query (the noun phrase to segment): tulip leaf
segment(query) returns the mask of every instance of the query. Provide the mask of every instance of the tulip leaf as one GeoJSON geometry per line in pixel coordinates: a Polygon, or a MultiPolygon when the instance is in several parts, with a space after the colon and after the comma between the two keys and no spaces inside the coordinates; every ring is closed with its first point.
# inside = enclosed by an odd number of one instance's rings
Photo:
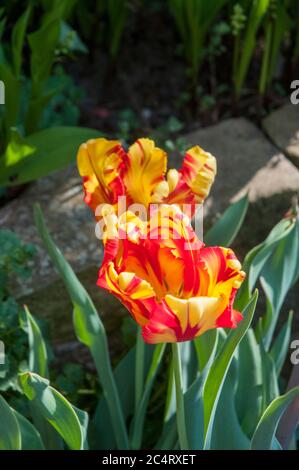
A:
{"type": "Polygon", "coordinates": [[[265,241],[252,249],[246,256],[243,265],[243,269],[247,274],[247,275],[238,292],[235,302],[235,308],[242,310],[248,303],[255,285],[265,265],[279,243],[279,242],[287,237],[294,227],[294,223],[289,222],[291,220],[283,219],[272,229],[265,241]]]}
{"type": "Polygon", "coordinates": [[[87,437],[88,439],[88,434],[89,418],[88,413],[80,409],[73,405],[72,406],[72,407],[79,421],[81,427],[82,435],[83,442],[82,447],[83,450],[88,450],[89,447],[87,437]]]}
{"type": "Polygon", "coordinates": [[[0,414],[1,418],[0,425],[0,450],[20,450],[22,443],[20,428],[16,417],[13,411],[3,397],[0,394],[0,414]]]}
{"type": "Polygon", "coordinates": [[[238,372],[236,396],[236,407],[238,416],[243,430],[249,437],[253,433],[262,411],[262,369],[260,351],[253,329],[249,328],[239,346],[238,351],[238,372]]]}
{"type": "Polygon", "coordinates": [[[208,246],[218,245],[223,246],[230,246],[234,240],[238,232],[241,227],[247,211],[248,207],[248,196],[246,195],[234,203],[226,210],[222,216],[213,226],[207,233],[204,238],[205,242],[208,246]]]}
{"type": "Polygon", "coordinates": [[[63,168],[69,164],[75,162],[77,151],[81,143],[89,139],[94,138],[99,136],[99,131],[87,128],[62,126],[60,127],[54,127],[38,131],[28,136],[24,142],[29,149],[34,149],[26,154],[25,156],[21,155],[12,164],[5,155],[1,158],[0,167],[0,185],[5,186],[25,183],[45,176],[52,172],[63,168]]]}
{"type": "Polygon", "coordinates": [[[193,340],[196,351],[199,369],[201,373],[203,372],[209,362],[211,357],[215,351],[215,347],[217,347],[218,339],[218,329],[212,329],[207,331],[202,335],[201,335],[193,340]]]}
{"type": "MultiPolygon", "coordinates": [[[[204,376],[198,376],[193,383],[183,394],[185,411],[185,415],[186,429],[189,447],[190,450],[195,450],[202,449],[204,440],[204,420],[202,396],[202,389],[204,376]]],[[[161,436],[155,446],[155,449],[160,450],[173,450],[178,439],[176,417],[176,412],[173,413],[165,423],[161,436]]],[[[173,369],[170,370],[173,376],[173,369]]]]}
{"type": "Polygon", "coordinates": [[[250,441],[242,429],[237,414],[235,404],[235,392],[237,380],[237,366],[235,358],[233,358],[222,388],[215,414],[213,425],[211,440],[211,449],[220,450],[245,450],[250,448],[250,441]],[[225,423],[225,432],[223,428],[223,423],[225,423]]]}
{"type": "Polygon", "coordinates": [[[264,333],[264,339],[267,350],[270,345],[278,318],[281,307],[289,289],[291,288],[296,278],[298,268],[297,264],[299,253],[299,219],[297,219],[295,223],[291,225],[292,229],[277,245],[274,251],[263,268],[260,277],[260,281],[267,298],[271,305],[273,310],[273,317],[268,328],[264,333]]]}
{"type": "Polygon", "coordinates": [[[89,348],[95,363],[101,385],[109,406],[109,410],[114,431],[119,448],[124,449],[128,449],[128,438],[119,396],[116,386],[110,361],[107,338],[104,326],[89,295],[78,279],[71,267],[51,238],[46,228],[40,207],[37,204],[34,209],[36,224],[45,247],[64,283],[74,306],[73,317],[75,332],[79,340],[89,348]]]}
{"type": "Polygon", "coordinates": [[[165,348],[165,344],[157,344],[155,348],[150,368],[148,372],[146,380],[143,394],[139,405],[136,411],[133,422],[132,426],[131,447],[133,449],[140,449],[142,442],[142,438],[144,426],[144,422],[151,391],[161,363],[164,354],[165,348]]]}
{"type": "Polygon", "coordinates": [[[258,294],[256,290],[243,312],[244,317],[236,329],[230,331],[221,349],[218,353],[210,369],[205,382],[203,392],[204,414],[204,433],[205,439],[204,448],[209,450],[211,442],[211,436],[214,418],[219,398],[225,378],[237,347],[244,336],[249,327],[253,317],[256,305],[258,294]]]}
{"type": "Polygon", "coordinates": [[[31,372],[34,372],[44,377],[48,377],[48,364],[47,351],[46,346],[39,327],[37,323],[31,314],[27,306],[24,306],[24,310],[21,311],[21,317],[23,322],[26,327],[28,333],[29,345],[29,368],[31,372]]]}
{"type": "Polygon", "coordinates": [[[260,349],[261,360],[262,370],[262,411],[264,411],[270,402],[278,396],[279,394],[278,380],[275,368],[275,365],[273,360],[269,353],[265,351],[264,345],[262,341],[259,343],[260,349]]]}
{"type": "Polygon", "coordinates": [[[289,315],[287,320],[279,332],[277,336],[274,341],[270,351],[270,354],[273,359],[275,366],[277,376],[279,376],[287,355],[289,348],[291,336],[291,331],[293,315],[293,311],[289,311],[289,315]]]}
{"type": "MultiPolygon", "coordinates": [[[[120,397],[124,418],[126,419],[134,413],[135,393],[134,383],[136,362],[136,348],[134,347],[122,358],[114,370],[114,379],[120,397]]],[[[96,432],[95,441],[96,448],[101,449],[114,449],[116,444],[114,434],[106,398],[104,395],[100,398],[93,420],[93,424],[96,432]]],[[[144,370],[148,371],[153,358],[154,347],[149,344],[144,344],[144,370]]]]}
{"type": "Polygon", "coordinates": [[[17,21],[13,27],[12,36],[12,52],[14,68],[16,76],[20,76],[22,62],[24,42],[27,26],[30,15],[31,10],[31,6],[29,6],[17,21]]]}
{"type": "Polygon", "coordinates": [[[49,385],[49,381],[34,373],[29,372],[20,373],[20,382],[24,392],[28,399],[32,401],[39,412],[46,420],[59,434],[64,440],[71,450],[78,450],[83,449],[84,435],[78,417],[71,404],[59,392],[49,385]]]}
{"type": "Polygon", "coordinates": [[[44,450],[44,446],[41,437],[39,433],[29,420],[28,420],[23,416],[19,413],[13,409],[13,412],[18,422],[20,430],[22,442],[22,450],[44,450]]]}
{"type": "MultiPolygon", "coordinates": [[[[29,370],[46,378],[49,376],[47,351],[46,346],[39,327],[37,323],[26,306],[24,308],[20,313],[20,318],[26,332],[27,330],[29,346],[29,370]]],[[[30,402],[30,408],[35,428],[39,431],[46,449],[52,450],[61,449],[62,441],[53,428],[40,414],[34,402],[30,402]]]]}
{"type": "Polygon", "coordinates": [[[263,414],[257,426],[252,439],[251,444],[251,450],[268,450],[272,449],[274,445],[275,435],[279,422],[284,412],[293,399],[299,396],[299,387],[296,387],[285,394],[280,396],[271,402],[263,414]]]}
{"type": "MultiPolygon", "coordinates": [[[[204,412],[202,396],[203,385],[208,372],[214,360],[219,342],[219,330],[211,330],[200,336],[193,341],[196,350],[198,361],[198,365],[200,373],[187,388],[183,395],[184,399],[186,428],[189,447],[192,450],[202,449],[204,441],[204,412]],[[203,348],[207,348],[206,354],[201,354],[203,348]]],[[[165,421],[161,437],[155,447],[156,449],[169,450],[173,449],[177,438],[176,413],[176,407],[169,412],[167,405],[166,407],[165,421]]],[[[168,387],[167,400],[176,401],[172,391],[174,383],[173,376],[173,368],[170,364],[169,371],[169,383],[168,387]]]]}

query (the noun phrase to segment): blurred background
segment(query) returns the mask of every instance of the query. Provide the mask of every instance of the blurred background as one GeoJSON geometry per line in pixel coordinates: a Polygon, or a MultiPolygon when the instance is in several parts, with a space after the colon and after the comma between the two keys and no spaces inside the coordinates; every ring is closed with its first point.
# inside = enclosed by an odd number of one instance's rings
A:
{"type": "MultiPolygon", "coordinates": [[[[42,206],[49,231],[99,307],[107,329],[113,362],[117,361],[134,341],[134,326],[119,303],[96,287],[97,271],[101,261],[101,243],[95,238],[93,217],[83,202],[82,184],[75,165],[78,146],[87,139],[102,136],[120,139],[126,147],[141,135],[151,137],[169,153],[169,166],[180,167],[185,149],[196,143],[217,157],[218,174],[210,196],[205,205],[205,229],[209,227],[230,204],[248,192],[250,202],[249,209],[234,248],[241,259],[254,246],[261,242],[292,205],[299,188],[299,111],[296,90],[299,85],[299,2],[295,0],[16,0],[2,0],[0,8],[0,74],[2,99],[0,106],[0,338],[11,347],[5,367],[0,366],[0,390],[11,393],[17,401],[17,370],[26,356],[26,339],[19,325],[19,310],[25,302],[38,318],[51,347],[56,383],[71,401],[93,400],[97,386],[87,350],[76,341],[72,328],[71,303],[40,242],[33,219],[32,207],[37,201],[42,206]]],[[[287,297],[285,312],[299,304],[296,286],[287,297]]]]}

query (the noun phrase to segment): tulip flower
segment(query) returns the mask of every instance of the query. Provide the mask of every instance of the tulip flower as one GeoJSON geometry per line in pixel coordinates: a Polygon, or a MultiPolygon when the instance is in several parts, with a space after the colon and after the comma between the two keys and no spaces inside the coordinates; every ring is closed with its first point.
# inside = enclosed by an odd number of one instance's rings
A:
{"type": "MultiPolygon", "coordinates": [[[[180,170],[170,169],[165,176],[167,165],[167,154],[162,149],[158,148],[152,140],[144,138],[138,139],[126,152],[118,141],[99,138],[88,141],[81,145],[78,154],[78,166],[81,177],[82,175],[85,195],[85,201],[95,213],[97,207],[103,204],[110,204],[117,210],[119,196],[126,196],[126,207],[133,203],[143,204],[147,211],[151,203],[177,204],[179,205],[188,204],[192,205],[192,216],[195,209],[195,204],[201,204],[208,195],[216,173],[216,160],[212,155],[198,146],[192,147],[187,151],[180,170]]],[[[100,218],[102,214],[97,214],[100,218]]]]}
{"type": "Polygon", "coordinates": [[[197,237],[187,216],[175,205],[159,205],[149,221],[142,221],[132,213],[127,212],[117,219],[117,235],[106,237],[104,241],[105,248],[103,262],[99,272],[98,285],[113,293],[128,309],[135,320],[141,327],[144,340],[149,343],[173,343],[191,340],[210,329],[219,327],[234,328],[243,316],[233,308],[233,302],[237,291],[245,276],[239,262],[231,249],[219,247],[206,247],[197,237]]]}

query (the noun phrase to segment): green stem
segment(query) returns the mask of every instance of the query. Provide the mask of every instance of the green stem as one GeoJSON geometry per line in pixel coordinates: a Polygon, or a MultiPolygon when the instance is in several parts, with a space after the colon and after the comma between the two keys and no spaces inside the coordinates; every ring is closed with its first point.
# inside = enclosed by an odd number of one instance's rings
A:
{"type": "Polygon", "coordinates": [[[102,330],[102,340],[98,341],[90,346],[92,356],[95,362],[96,367],[103,390],[104,395],[106,399],[116,440],[118,450],[129,450],[129,445],[127,431],[117,388],[115,382],[108,352],[108,346],[105,332],[102,330]]]}
{"type": "MultiPolygon", "coordinates": [[[[147,408],[154,381],[157,375],[159,367],[161,363],[165,349],[165,344],[160,344],[156,345],[151,364],[142,392],[142,396],[140,397],[140,401],[136,410],[132,425],[132,430],[130,442],[131,442],[131,449],[135,450],[140,449],[142,442],[144,427],[144,422],[147,408]]],[[[144,351],[144,345],[143,348],[144,351]]]]}
{"type": "Polygon", "coordinates": [[[135,365],[135,413],[137,413],[143,395],[144,379],[144,358],[145,350],[144,341],[141,333],[141,329],[138,329],[136,348],[135,365]]]}
{"type": "Polygon", "coordinates": [[[177,424],[179,440],[181,450],[188,450],[189,448],[186,426],[185,417],[184,399],[183,395],[182,382],[182,375],[180,354],[179,345],[178,343],[172,343],[173,364],[174,368],[174,376],[176,392],[176,396],[177,414],[176,412],[177,420],[177,424]]]}
{"type": "Polygon", "coordinates": [[[234,83],[236,82],[236,78],[238,65],[239,56],[240,48],[240,34],[237,34],[235,37],[234,45],[233,58],[233,79],[234,83]]]}
{"type": "Polygon", "coordinates": [[[272,21],[269,21],[269,22],[266,29],[265,44],[264,48],[262,64],[261,72],[259,84],[259,93],[262,97],[265,93],[266,87],[268,82],[269,82],[270,77],[269,76],[269,65],[271,48],[272,42],[272,38],[273,26],[272,21]]]}

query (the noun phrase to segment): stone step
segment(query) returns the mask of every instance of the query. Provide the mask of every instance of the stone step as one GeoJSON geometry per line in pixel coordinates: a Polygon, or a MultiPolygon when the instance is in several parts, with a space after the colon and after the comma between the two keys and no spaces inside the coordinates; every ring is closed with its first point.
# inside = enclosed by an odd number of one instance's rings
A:
{"type": "Polygon", "coordinates": [[[269,114],[263,121],[263,128],[273,143],[285,153],[298,168],[299,166],[299,106],[289,103],[269,114]]]}

